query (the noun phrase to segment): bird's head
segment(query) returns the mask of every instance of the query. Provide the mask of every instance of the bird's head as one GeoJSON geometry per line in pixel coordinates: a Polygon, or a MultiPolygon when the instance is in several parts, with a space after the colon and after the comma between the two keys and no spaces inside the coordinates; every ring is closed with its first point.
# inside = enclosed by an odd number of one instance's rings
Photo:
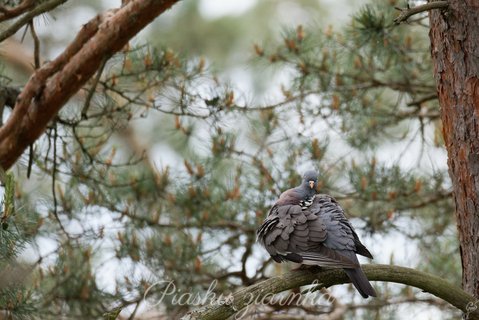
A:
{"type": "Polygon", "coordinates": [[[318,180],[318,174],[316,171],[312,170],[309,170],[305,172],[303,176],[302,186],[313,190],[316,188],[318,180]]]}

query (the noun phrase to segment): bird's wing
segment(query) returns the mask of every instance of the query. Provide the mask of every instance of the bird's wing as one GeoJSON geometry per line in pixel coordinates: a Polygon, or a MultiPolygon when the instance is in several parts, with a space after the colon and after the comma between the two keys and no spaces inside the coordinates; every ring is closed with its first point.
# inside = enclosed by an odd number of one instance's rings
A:
{"type": "Polygon", "coordinates": [[[285,191],[281,194],[277,202],[276,203],[277,206],[290,205],[298,204],[300,200],[302,200],[303,196],[298,188],[293,188],[285,191]]]}
{"type": "Polygon", "coordinates": [[[345,217],[344,212],[337,201],[332,197],[328,195],[318,194],[315,198],[313,203],[309,209],[313,214],[318,216],[323,222],[325,224],[328,236],[324,243],[324,245],[331,249],[338,250],[345,250],[357,253],[372,259],[373,257],[366,247],[360,242],[359,238],[349,220],[345,217]]]}
{"type": "Polygon", "coordinates": [[[356,259],[353,260],[330,247],[324,245],[328,238],[328,227],[320,217],[311,210],[304,210],[298,205],[290,205],[275,205],[270,211],[267,218],[257,231],[258,239],[270,254],[275,261],[280,262],[287,260],[299,263],[329,267],[355,268],[359,265],[356,259]]]}

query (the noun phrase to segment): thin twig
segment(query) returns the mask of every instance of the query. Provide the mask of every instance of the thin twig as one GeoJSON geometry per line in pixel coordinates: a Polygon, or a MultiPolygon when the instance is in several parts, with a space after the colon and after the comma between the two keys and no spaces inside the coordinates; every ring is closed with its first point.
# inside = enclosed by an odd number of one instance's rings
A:
{"type": "Polygon", "coordinates": [[[0,42],[11,36],[17,32],[21,28],[25,25],[29,23],[33,18],[43,13],[50,11],[60,5],[64,3],[69,0],[53,0],[42,3],[27,13],[16,21],[8,28],[0,34],[0,42]]]}
{"type": "MultiPolygon", "coordinates": [[[[36,70],[41,67],[40,66],[40,42],[37,34],[34,27],[33,18],[29,23],[28,25],[30,29],[31,35],[34,42],[34,69],[36,70]]],[[[29,158],[27,170],[27,178],[30,178],[31,173],[32,169],[34,154],[33,144],[30,144],[29,149],[29,158]]]]}
{"type": "Polygon", "coordinates": [[[448,7],[449,5],[448,1],[433,1],[435,2],[430,2],[425,4],[406,9],[402,8],[395,8],[397,9],[401,11],[401,12],[398,17],[397,17],[392,21],[396,24],[399,24],[406,21],[410,16],[423,12],[435,9],[443,9],[448,7]]]}
{"type": "Polygon", "coordinates": [[[412,101],[408,103],[407,102],[407,106],[418,106],[418,107],[425,102],[436,99],[438,98],[437,93],[432,94],[427,96],[425,96],[417,100],[412,101]]]}
{"type": "Polygon", "coordinates": [[[135,306],[134,310],[133,311],[128,319],[129,320],[133,320],[135,317],[140,305],[140,301],[138,301],[135,306]]]}
{"type": "Polygon", "coordinates": [[[41,68],[40,67],[40,42],[37,34],[36,33],[34,26],[33,19],[29,22],[29,25],[31,33],[32,38],[34,42],[34,64],[35,69],[41,68]]]}
{"type": "Polygon", "coordinates": [[[56,180],[56,175],[57,153],[56,147],[57,137],[57,126],[55,125],[53,129],[54,136],[53,137],[53,157],[52,178],[52,192],[54,208],[54,214],[57,220],[59,220],[57,210],[57,202],[55,186],[56,180]]]}
{"type": "Polygon", "coordinates": [[[34,155],[33,144],[30,144],[29,149],[29,157],[27,171],[27,178],[29,179],[31,175],[31,173],[33,162],[34,155]]]}
{"type": "Polygon", "coordinates": [[[53,204],[54,208],[53,209],[53,214],[63,232],[69,237],[69,236],[63,225],[60,220],[58,214],[57,205],[58,207],[57,200],[56,191],[55,187],[56,183],[57,161],[57,149],[56,145],[58,136],[57,127],[57,126],[55,122],[53,129],[53,157],[52,178],[52,188],[53,204]]]}
{"type": "Polygon", "coordinates": [[[92,85],[85,100],[85,103],[82,109],[81,114],[81,118],[83,119],[87,119],[87,115],[91,102],[91,100],[95,92],[100,79],[107,61],[109,60],[105,57],[102,62],[93,81],[92,85]]]}
{"type": "Polygon", "coordinates": [[[34,0],[23,0],[20,4],[12,8],[7,8],[4,6],[0,6],[0,11],[4,14],[0,15],[0,22],[2,22],[16,17],[24,13],[36,4],[34,0]]]}

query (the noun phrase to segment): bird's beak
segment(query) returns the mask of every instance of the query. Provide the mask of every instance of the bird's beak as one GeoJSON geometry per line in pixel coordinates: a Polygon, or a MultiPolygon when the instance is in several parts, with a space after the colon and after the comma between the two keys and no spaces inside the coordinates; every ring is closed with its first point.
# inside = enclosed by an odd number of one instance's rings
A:
{"type": "Polygon", "coordinates": [[[314,181],[309,181],[310,188],[313,189],[314,187],[314,183],[315,185],[314,181]]]}

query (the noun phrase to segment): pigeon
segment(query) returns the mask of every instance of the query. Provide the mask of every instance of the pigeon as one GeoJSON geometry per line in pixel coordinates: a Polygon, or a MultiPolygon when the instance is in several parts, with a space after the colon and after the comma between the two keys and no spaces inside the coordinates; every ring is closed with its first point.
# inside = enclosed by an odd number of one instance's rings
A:
{"type": "Polygon", "coordinates": [[[286,261],[291,261],[305,265],[335,268],[343,268],[345,272],[362,297],[367,298],[371,296],[376,298],[376,293],[360,266],[356,254],[372,259],[373,257],[366,247],[361,243],[354,229],[345,216],[342,208],[334,198],[328,195],[316,193],[317,180],[318,174],[313,169],[304,174],[301,185],[283,192],[270,210],[267,217],[257,231],[257,239],[265,248],[271,256],[273,260],[279,263],[286,261]]]}

